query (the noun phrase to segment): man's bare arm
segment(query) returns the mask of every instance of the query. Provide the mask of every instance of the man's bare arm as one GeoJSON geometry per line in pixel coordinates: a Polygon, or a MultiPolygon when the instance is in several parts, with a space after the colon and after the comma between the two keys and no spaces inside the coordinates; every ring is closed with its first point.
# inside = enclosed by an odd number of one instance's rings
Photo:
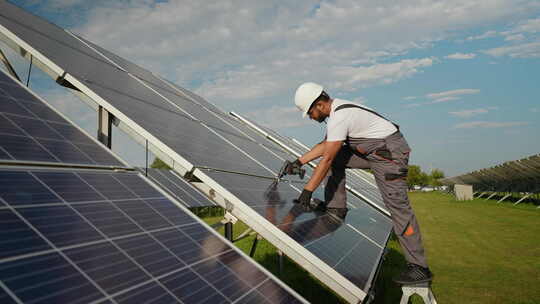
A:
{"type": "MultiPolygon", "coordinates": [[[[343,143],[342,141],[335,141],[331,142],[325,141],[324,143],[320,144],[312,149],[312,151],[317,150],[317,151],[321,150],[322,158],[321,160],[315,169],[313,175],[303,189],[310,191],[314,191],[320,184],[327,174],[335,157],[339,151],[342,147],[343,143]],[[317,147],[320,145],[322,147],[317,147]]],[[[308,155],[309,153],[305,154],[308,155]]]]}
{"type": "Polygon", "coordinates": [[[325,141],[322,142],[314,146],[310,151],[306,153],[302,156],[299,159],[302,164],[305,164],[315,159],[316,159],[320,158],[323,154],[324,150],[325,141]]]}

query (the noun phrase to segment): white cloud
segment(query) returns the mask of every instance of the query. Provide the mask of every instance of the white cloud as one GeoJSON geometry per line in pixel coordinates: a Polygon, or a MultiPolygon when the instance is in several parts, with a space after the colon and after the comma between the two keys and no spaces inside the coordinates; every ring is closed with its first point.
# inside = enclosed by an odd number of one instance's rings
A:
{"type": "Polygon", "coordinates": [[[514,28],[511,32],[517,33],[521,32],[522,33],[535,33],[540,32],[540,18],[535,18],[537,19],[531,19],[527,20],[514,28]]]}
{"type": "Polygon", "coordinates": [[[476,54],[472,53],[466,53],[468,54],[460,53],[457,53],[453,54],[445,56],[445,58],[452,59],[463,60],[468,59],[472,59],[476,57],[476,54]]]}
{"type": "Polygon", "coordinates": [[[496,57],[507,56],[514,58],[536,58],[540,57],[540,42],[532,42],[530,43],[526,43],[515,45],[506,46],[484,50],[483,53],[496,57]]]}
{"type": "Polygon", "coordinates": [[[481,128],[499,128],[512,127],[528,125],[530,123],[528,122],[497,122],[479,121],[475,121],[473,122],[461,123],[454,126],[454,128],[459,129],[481,128]]]}
{"type": "Polygon", "coordinates": [[[505,41],[521,41],[525,39],[525,36],[522,34],[517,34],[513,35],[509,35],[505,37],[505,41]]]}
{"type": "Polygon", "coordinates": [[[480,35],[475,36],[471,36],[466,39],[466,40],[470,41],[474,40],[478,40],[495,37],[498,34],[497,31],[490,30],[480,35]]]}
{"type": "Polygon", "coordinates": [[[431,58],[422,58],[392,61],[392,56],[405,54],[411,49],[426,47],[458,30],[517,17],[529,9],[535,1],[519,0],[513,1],[461,0],[450,3],[413,0],[401,3],[398,7],[394,2],[341,0],[327,2],[311,1],[250,1],[240,4],[231,0],[223,0],[216,3],[174,0],[156,3],[145,0],[99,2],[101,7],[88,9],[87,22],[74,29],[91,40],[166,77],[179,84],[193,90],[217,103],[239,103],[246,100],[264,107],[274,100],[288,100],[299,83],[310,80],[322,83],[333,89],[356,91],[364,87],[395,82],[421,72],[436,62],[431,58]]]}
{"type": "Polygon", "coordinates": [[[311,121],[307,118],[302,118],[301,113],[297,108],[293,107],[284,107],[274,106],[269,108],[245,113],[246,117],[264,126],[271,128],[275,130],[298,127],[308,125],[311,121]]]}
{"type": "Polygon", "coordinates": [[[477,94],[481,91],[478,89],[458,89],[454,90],[446,91],[435,93],[431,93],[426,95],[427,98],[438,100],[442,98],[451,97],[455,97],[463,95],[477,94]]]}
{"type": "Polygon", "coordinates": [[[431,104],[445,102],[456,100],[458,100],[461,98],[454,96],[446,96],[448,97],[444,97],[438,98],[431,102],[428,103],[431,104]]]}
{"type": "Polygon", "coordinates": [[[540,109],[538,108],[532,108],[531,107],[530,112],[535,113],[539,113],[540,111],[540,109]]]}
{"type": "Polygon", "coordinates": [[[417,98],[416,96],[408,96],[403,98],[405,99],[403,100],[413,100],[417,98]]]}
{"type": "Polygon", "coordinates": [[[488,109],[480,108],[478,109],[465,110],[449,112],[449,114],[463,118],[467,118],[475,116],[482,114],[488,113],[489,111],[488,109]]]}

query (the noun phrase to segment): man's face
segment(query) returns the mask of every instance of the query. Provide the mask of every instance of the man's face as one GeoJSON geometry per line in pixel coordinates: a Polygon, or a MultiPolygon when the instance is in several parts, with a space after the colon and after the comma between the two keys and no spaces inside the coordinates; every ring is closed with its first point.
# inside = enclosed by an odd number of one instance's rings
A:
{"type": "Polygon", "coordinates": [[[308,112],[310,119],[315,120],[320,123],[324,122],[328,115],[324,114],[321,110],[322,108],[322,104],[319,102],[316,103],[318,104],[313,105],[309,111],[308,112]]]}

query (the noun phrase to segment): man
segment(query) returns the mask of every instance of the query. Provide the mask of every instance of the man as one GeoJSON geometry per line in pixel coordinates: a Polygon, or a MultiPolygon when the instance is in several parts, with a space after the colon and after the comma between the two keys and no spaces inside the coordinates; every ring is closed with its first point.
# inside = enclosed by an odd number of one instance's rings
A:
{"type": "Polygon", "coordinates": [[[412,284],[432,281],[433,276],[428,267],[425,256],[418,223],[408,200],[406,180],[410,148],[400,132],[398,126],[367,107],[358,105],[346,100],[331,99],[321,85],[309,82],[298,87],[295,94],[295,103],[305,118],[308,114],[310,118],[321,123],[328,119],[326,136],[324,141],[318,144],[286,168],[287,173],[297,172],[302,165],[315,159],[322,158],[305,186],[297,202],[307,207],[314,206],[310,196],[328,174],[325,190],[325,209],[333,214],[346,214],[345,168],[371,168],[385,204],[391,215],[394,231],[397,236],[407,261],[407,268],[393,280],[400,284],[412,284]]]}

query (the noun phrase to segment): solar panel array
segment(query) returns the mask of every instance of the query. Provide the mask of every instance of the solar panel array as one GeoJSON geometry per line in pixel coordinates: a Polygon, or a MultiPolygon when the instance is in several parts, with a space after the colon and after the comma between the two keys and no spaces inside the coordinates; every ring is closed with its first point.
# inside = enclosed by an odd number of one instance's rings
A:
{"type": "Polygon", "coordinates": [[[0,159],[14,161],[35,161],[51,163],[58,163],[97,166],[108,166],[124,167],[126,166],[111,154],[101,148],[99,143],[87,136],[78,128],[69,123],[65,118],[31,93],[23,89],[13,80],[4,73],[0,73],[0,133],[2,137],[0,144],[0,159]]]}
{"type": "MultiPolygon", "coordinates": [[[[345,221],[336,221],[327,214],[311,213],[300,213],[293,199],[297,198],[305,182],[293,177],[277,182],[275,177],[285,159],[293,160],[294,156],[241,122],[226,114],[200,97],[166,81],[139,67],[83,39],[67,32],[4,1],[0,1],[0,30],[11,42],[31,52],[35,60],[39,61],[54,73],[63,77],[133,130],[171,158],[176,169],[182,167],[224,197],[229,204],[224,207],[263,236],[350,302],[357,302],[363,299],[371,287],[391,229],[391,223],[388,217],[375,210],[362,200],[351,196],[350,201],[352,209],[345,221]],[[311,231],[308,237],[302,237],[307,230],[311,231]]],[[[314,196],[323,198],[320,189],[314,196]]]]}
{"type": "MultiPolygon", "coordinates": [[[[0,165],[0,303],[123,303],[127,302],[184,303],[300,303],[305,301],[250,260],[213,231],[150,184],[135,171],[95,170],[89,164],[123,165],[114,155],[62,117],[40,99],[4,73],[0,72],[0,90],[7,93],[0,104],[10,104],[3,110],[29,101],[43,111],[24,115],[5,112],[0,113],[9,123],[0,123],[0,148],[8,152],[0,165]],[[39,144],[55,129],[43,130],[54,123],[62,123],[62,130],[71,130],[55,140],[57,151],[65,151],[74,145],[72,140],[91,146],[89,158],[80,160],[78,169],[65,167],[74,163],[62,163],[61,154],[51,154],[55,161],[35,163],[44,159],[38,154],[27,154],[14,164],[8,135],[24,137],[39,144]],[[20,122],[20,117],[39,122],[38,126],[20,122]],[[23,130],[22,135],[12,130],[23,130]]],[[[182,201],[191,202],[205,197],[192,188],[179,197],[182,201]]],[[[19,142],[19,149],[28,149],[28,144],[19,142]]]]}
{"type": "Polygon", "coordinates": [[[489,168],[479,170],[453,177],[443,179],[440,181],[447,185],[460,184],[467,184],[472,185],[475,191],[519,192],[529,192],[536,193],[540,192],[540,154],[536,154],[519,160],[511,161],[489,168]]]}

